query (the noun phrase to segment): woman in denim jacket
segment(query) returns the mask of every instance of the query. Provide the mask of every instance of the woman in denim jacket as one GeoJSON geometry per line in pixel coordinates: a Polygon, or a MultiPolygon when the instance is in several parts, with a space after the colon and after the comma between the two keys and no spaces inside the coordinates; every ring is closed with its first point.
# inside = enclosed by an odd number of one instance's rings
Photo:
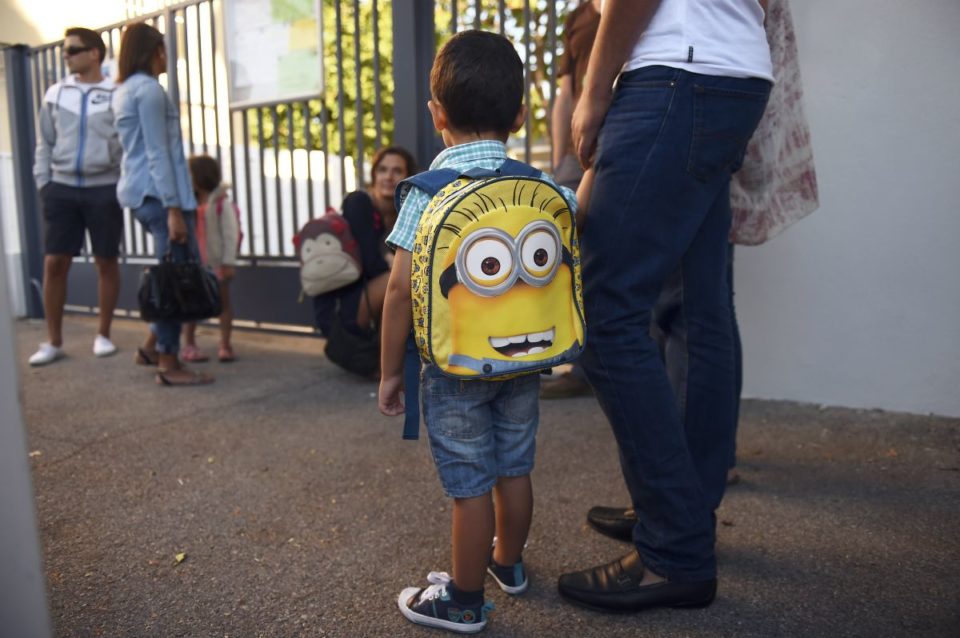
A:
{"type": "MultiPolygon", "coordinates": [[[[118,66],[118,88],[115,95],[116,125],[123,150],[120,179],[117,187],[119,204],[131,209],[135,217],[153,237],[157,256],[161,259],[169,252],[173,261],[184,261],[197,256],[195,225],[197,205],[185,159],[178,112],[157,79],[166,69],[167,61],[163,35],[145,22],[127,26],[122,37],[118,66]]],[[[162,385],[195,385],[213,382],[212,377],[186,369],[178,359],[181,321],[158,321],[150,325],[151,332],[144,345],[137,351],[136,362],[145,365],[159,365],[155,380],[162,385]]]]}

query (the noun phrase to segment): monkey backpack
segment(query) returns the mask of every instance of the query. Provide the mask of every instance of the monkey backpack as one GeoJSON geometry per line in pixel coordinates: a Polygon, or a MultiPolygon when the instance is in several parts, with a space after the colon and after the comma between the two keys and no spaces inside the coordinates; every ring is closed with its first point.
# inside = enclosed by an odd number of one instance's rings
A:
{"type": "Polygon", "coordinates": [[[361,260],[359,248],[344,217],[330,209],[325,215],[308,221],[294,237],[297,255],[300,260],[300,276],[302,289],[308,296],[314,296],[340,288],[358,280],[361,275],[361,260]]]}
{"type": "Polygon", "coordinates": [[[472,169],[462,173],[449,168],[429,171],[404,180],[398,188],[398,208],[411,185],[433,196],[418,225],[412,257],[411,278],[414,336],[421,359],[436,365],[448,376],[473,379],[498,379],[534,372],[572,361],[583,349],[585,334],[579,252],[574,217],[560,189],[542,178],[540,170],[510,159],[497,170],[472,169]]]}

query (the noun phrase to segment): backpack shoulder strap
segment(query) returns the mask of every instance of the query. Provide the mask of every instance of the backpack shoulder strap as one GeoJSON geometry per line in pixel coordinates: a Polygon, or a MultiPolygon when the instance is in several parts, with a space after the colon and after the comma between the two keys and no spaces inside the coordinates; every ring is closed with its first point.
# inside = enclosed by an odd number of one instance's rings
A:
{"type": "Polygon", "coordinates": [[[542,171],[525,163],[507,158],[499,168],[495,169],[472,168],[462,172],[449,168],[426,171],[405,179],[398,184],[395,195],[395,204],[398,211],[409,192],[410,188],[415,186],[426,193],[432,198],[440,190],[460,177],[475,179],[499,177],[529,177],[538,178],[542,176],[542,171]]]}
{"type": "Polygon", "coordinates": [[[405,405],[403,439],[408,440],[415,440],[419,439],[420,415],[419,388],[421,363],[413,333],[411,332],[408,336],[405,346],[405,351],[403,372],[404,386],[404,401],[405,405]]]}
{"type": "Polygon", "coordinates": [[[542,171],[522,162],[511,159],[506,159],[498,169],[494,169],[472,168],[462,173],[463,176],[475,179],[495,177],[531,177],[538,178],[542,176],[542,171]]]}
{"type": "Polygon", "coordinates": [[[401,208],[404,200],[412,187],[416,187],[428,194],[431,198],[443,188],[460,177],[460,173],[452,169],[435,169],[437,170],[426,171],[405,179],[398,184],[395,193],[395,205],[398,212],[401,208]]]}

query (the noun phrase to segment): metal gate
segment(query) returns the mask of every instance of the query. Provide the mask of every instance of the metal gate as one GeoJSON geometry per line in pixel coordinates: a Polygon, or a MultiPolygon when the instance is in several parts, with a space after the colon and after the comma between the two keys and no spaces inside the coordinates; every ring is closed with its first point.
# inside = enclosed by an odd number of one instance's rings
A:
{"type": "MultiPolygon", "coordinates": [[[[528,118],[524,129],[512,140],[511,154],[548,169],[550,151],[547,121],[555,96],[557,55],[563,15],[578,3],[573,0],[480,0],[435,2],[424,0],[318,0],[312,4],[318,26],[320,87],[315,93],[279,100],[232,102],[228,95],[228,64],[224,12],[236,6],[228,0],[189,0],[134,19],[151,23],[165,34],[168,57],[167,75],[161,78],[180,111],[186,154],[205,153],[218,158],[239,206],[244,237],[233,292],[237,324],[292,330],[313,329],[312,310],[309,303],[298,303],[300,292],[292,236],[305,221],[339,205],[345,193],[364,186],[368,158],[378,147],[393,143],[409,148],[425,167],[441,148],[424,105],[429,98],[428,76],[435,48],[449,35],[465,28],[496,30],[512,38],[525,64],[528,118]]],[[[28,314],[41,317],[42,248],[37,201],[31,176],[36,112],[47,88],[66,74],[60,41],[31,49],[16,46],[5,51],[25,274],[28,279],[28,314]]],[[[136,317],[136,289],[143,264],[153,262],[152,240],[126,210],[121,266],[122,287],[117,313],[136,317]]],[[[96,270],[86,250],[73,264],[67,303],[71,311],[96,312],[96,270]]],[[[98,29],[107,45],[108,59],[116,59],[123,22],[98,29]]]]}

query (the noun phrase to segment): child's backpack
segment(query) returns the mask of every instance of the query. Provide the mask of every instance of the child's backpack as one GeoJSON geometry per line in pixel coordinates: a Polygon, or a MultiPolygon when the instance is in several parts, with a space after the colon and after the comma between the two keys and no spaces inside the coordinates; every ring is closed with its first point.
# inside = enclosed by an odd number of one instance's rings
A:
{"type": "Polygon", "coordinates": [[[411,265],[414,336],[421,358],[453,377],[496,379],[537,371],[574,360],[584,347],[585,333],[579,253],[574,216],[559,188],[541,178],[540,170],[510,159],[497,170],[472,169],[462,174],[452,169],[429,171],[407,179],[398,187],[397,206],[412,185],[433,196],[418,225],[411,265]]]}
{"type": "Polygon", "coordinates": [[[300,261],[300,278],[302,288],[305,294],[313,296],[341,288],[358,280],[361,275],[361,258],[358,246],[350,230],[349,223],[339,214],[328,208],[327,213],[321,217],[308,221],[294,237],[297,255],[300,261]]]}
{"type": "MultiPolygon", "coordinates": [[[[231,199],[231,204],[236,218],[238,230],[237,248],[240,249],[244,235],[242,229],[241,216],[239,208],[236,203],[231,199]]],[[[229,198],[226,194],[217,200],[216,208],[215,210],[218,217],[222,216],[224,201],[229,198]]]]}

